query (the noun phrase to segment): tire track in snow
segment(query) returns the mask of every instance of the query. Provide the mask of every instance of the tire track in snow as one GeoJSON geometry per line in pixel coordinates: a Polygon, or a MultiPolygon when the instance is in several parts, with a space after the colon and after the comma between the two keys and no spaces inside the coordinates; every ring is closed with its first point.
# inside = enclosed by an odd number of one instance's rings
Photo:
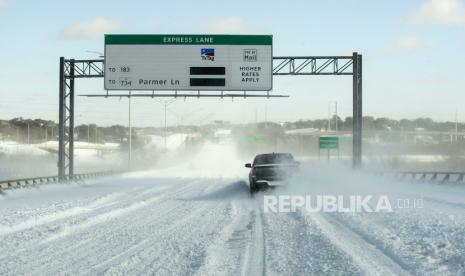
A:
{"type": "MultiPolygon", "coordinates": [[[[196,208],[192,212],[189,207],[179,213],[179,207],[173,208],[173,211],[177,211],[175,216],[164,219],[167,221],[159,221],[166,224],[170,222],[169,226],[165,227],[160,231],[151,233],[146,239],[142,241],[134,247],[130,247],[129,249],[122,252],[118,257],[111,260],[112,265],[108,265],[108,263],[100,263],[91,268],[95,272],[112,275],[116,274],[129,275],[148,275],[144,272],[135,273],[136,270],[143,271],[155,265],[153,263],[155,258],[161,254],[168,254],[160,250],[153,249],[160,243],[168,239],[172,232],[182,231],[184,226],[190,222],[190,221],[197,220],[200,215],[207,213],[209,208],[207,206],[200,208],[196,208]]],[[[162,264],[167,265],[168,263],[162,264]]]]}
{"type": "MultiPolygon", "coordinates": [[[[115,203],[117,199],[122,198],[125,196],[128,196],[129,192],[116,192],[101,197],[94,200],[86,204],[62,210],[52,212],[42,215],[29,218],[23,221],[8,225],[0,225],[0,235],[6,235],[25,230],[31,228],[40,226],[44,224],[50,223],[61,220],[93,212],[97,210],[111,205],[115,203]]],[[[167,187],[157,187],[150,190],[154,191],[161,191],[167,187]]],[[[131,193],[136,192],[141,188],[130,191],[131,193]]]]}
{"type": "Polygon", "coordinates": [[[120,208],[115,208],[109,211],[95,215],[78,224],[67,225],[63,226],[59,232],[54,233],[45,239],[39,242],[39,245],[43,245],[61,238],[72,235],[76,233],[97,225],[107,223],[111,220],[117,219],[130,213],[146,207],[163,199],[167,197],[164,195],[157,195],[140,201],[120,208]]]}
{"type": "Polygon", "coordinates": [[[318,226],[329,239],[338,247],[352,257],[352,258],[359,267],[369,275],[409,275],[408,268],[401,260],[392,254],[378,247],[374,244],[365,236],[361,233],[355,231],[344,223],[333,216],[317,213],[305,213],[304,217],[317,223],[318,226]]]}
{"type": "Polygon", "coordinates": [[[228,212],[227,204],[216,200],[214,204],[197,202],[193,211],[189,211],[184,215],[185,219],[173,218],[173,223],[154,233],[150,240],[140,251],[131,256],[127,256],[127,260],[116,266],[112,267],[104,272],[104,274],[112,275],[116,274],[125,275],[188,275],[194,273],[201,265],[204,259],[207,246],[227,221],[227,215],[224,214],[228,212]]]}
{"type": "MultiPolygon", "coordinates": [[[[129,192],[123,192],[126,200],[108,201],[107,204],[99,204],[100,199],[95,200],[98,202],[92,202],[88,205],[96,207],[92,208],[79,206],[65,210],[63,216],[53,220],[54,215],[50,214],[45,215],[44,223],[42,223],[32,228],[26,228],[11,233],[5,237],[6,241],[19,239],[22,241],[20,245],[14,247],[14,251],[17,256],[41,246],[47,238],[54,239],[53,236],[59,237],[60,233],[66,235],[64,231],[70,230],[68,224],[72,227],[91,219],[96,216],[107,211],[116,208],[112,205],[123,206],[129,204],[135,200],[144,198],[140,195],[148,195],[154,192],[158,193],[167,189],[164,187],[157,187],[147,189],[146,187],[142,194],[137,193],[142,189],[134,189],[129,192]],[[83,207],[84,212],[77,212],[73,209],[70,213],[66,210],[83,207]],[[50,225],[46,223],[55,223],[50,225]],[[13,234],[17,237],[12,237],[13,234]]],[[[13,253],[7,251],[6,254],[0,256],[0,261],[13,253]]],[[[5,247],[9,247],[8,243],[5,247]]]]}
{"type": "MultiPolygon", "coordinates": [[[[50,258],[50,261],[60,260],[59,256],[65,252],[69,252],[71,255],[80,256],[76,259],[73,259],[69,265],[70,268],[77,269],[76,273],[82,270],[71,266],[76,263],[87,263],[86,267],[92,267],[99,264],[99,260],[103,259],[107,260],[116,255],[115,252],[123,252],[130,249],[134,246],[133,242],[139,243],[141,240],[134,240],[136,236],[132,231],[136,230],[129,225],[134,224],[134,228],[138,226],[135,222],[150,220],[150,216],[153,210],[157,210],[157,218],[163,219],[160,224],[166,223],[172,218],[170,215],[185,211],[193,206],[183,206],[181,203],[172,205],[173,197],[196,189],[194,181],[185,185],[181,188],[173,191],[162,200],[155,202],[155,205],[145,205],[146,208],[141,210],[122,220],[114,220],[81,234],[88,238],[83,242],[72,248],[66,248],[60,253],[55,255],[57,258],[50,258]],[[125,244],[121,244],[121,242],[118,238],[119,235],[125,235],[127,240],[125,244]],[[100,252],[97,258],[89,258],[89,252],[100,252]],[[99,248],[102,244],[103,239],[108,242],[103,242],[111,247],[99,248]],[[165,218],[158,215],[167,215],[165,218]]],[[[43,267],[59,268],[55,271],[59,274],[66,265],[59,262],[51,265],[47,262],[43,263],[43,267]]],[[[57,244],[60,245],[65,242],[61,241],[57,244]]],[[[84,238],[79,237],[78,242],[84,238]]]]}
{"type": "Polygon", "coordinates": [[[219,234],[217,239],[211,243],[207,250],[205,261],[202,266],[196,273],[198,275],[263,275],[263,235],[259,210],[254,199],[250,198],[234,199],[230,202],[231,211],[228,220],[230,223],[224,226],[219,234]]]}
{"type": "Polygon", "coordinates": [[[313,221],[307,221],[301,213],[263,213],[264,243],[265,258],[264,265],[264,274],[269,275],[360,275],[362,272],[353,262],[350,256],[335,245],[331,241],[318,227],[313,221]]]}
{"type": "Polygon", "coordinates": [[[136,266],[132,270],[124,272],[131,274],[165,274],[172,275],[196,273],[202,275],[209,274],[203,269],[211,259],[213,253],[213,259],[219,254],[210,250],[223,238],[225,229],[229,228],[234,220],[234,214],[238,210],[233,203],[246,195],[247,200],[250,196],[246,186],[240,181],[233,181],[221,179],[213,179],[200,196],[196,196],[186,200],[198,206],[199,204],[208,206],[208,214],[203,214],[194,221],[188,221],[184,227],[191,230],[187,236],[184,229],[178,232],[173,231],[172,235],[164,236],[163,242],[155,242],[150,248],[149,252],[144,254],[149,259],[153,259],[149,264],[143,267],[136,266]],[[171,252],[173,253],[160,256],[157,251],[171,252]],[[172,252],[176,248],[180,252],[172,252]],[[164,264],[162,268],[159,264],[164,264]]]}
{"type": "MultiPolygon", "coordinates": [[[[181,196],[193,190],[191,189],[177,193],[177,198],[172,200],[174,202],[163,202],[163,205],[169,205],[163,208],[159,205],[153,207],[157,209],[162,209],[156,215],[156,217],[152,218],[145,216],[142,217],[152,224],[167,225],[171,225],[170,223],[177,225],[188,219],[194,214],[204,210],[200,210],[191,204],[186,204],[185,202],[178,199],[181,196]]],[[[170,228],[165,231],[156,233],[154,232],[149,234],[148,236],[151,240],[143,239],[136,244],[128,248],[121,251],[116,255],[110,257],[106,260],[104,262],[95,264],[91,269],[100,273],[104,270],[105,267],[118,265],[122,260],[126,260],[131,256],[136,255],[138,251],[148,246],[149,241],[156,240],[157,236],[170,231],[170,228]]],[[[198,193],[200,191],[196,188],[198,193]]],[[[158,237],[161,239],[164,237],[158,237]]]]}
{"type": "Polygon", "coordinates": [[[241,275],[245,276],[250,275],[266,275],[266,265],[265,260],[266,252],[264,236],[263,223],[264,218],[263,213],[260,208],[257,201],[255,205],[253,216],[253,222],[254,222],[252,230],[253,239],[252,240],[253,242],[249,243],[246,254],[244,258],[246,261],[243,266],[241,275]]]}
{"type": "MultiPolygon", "coordinates": [[[[27,251],[23,252],[17,251],[10,254],[10,258],[14,258],[19,261],[24,260],[25,267],[23,267],[24,271],[33,271],[39,267],[53,267],[54,264],[57,267],[62,267],[65,265],[59,260],[63,261],[63,256],[71,254],[70,255],[82,256],[82,258],[89,258],[88,254],[89,252],[98,251],[96,243],[97,237],[93,234],[97,234],[104,230],[108,230],[102,235],[112,235],[112,231],[119,230],[112,228],[108,229],[104,227],[97,227],[97,233],[88,234],[92,237],[88,239],[74,239],[71,243],[67,244],[65,243],[70,239],[58,240],[46,246],[36,246],[36,248],[27,247],[27,251]],[[28,254],[32,251],[43,251],[40,258],[32,259],[28,258],[28,254]],[[29,265],[30,270],[26,269],[29,265]]],[[[188,192],[195,189],[195,181],[180,186],[178,185],[172,186],[176,189],[167,195],[166,201],[175,196],[179,196],[184,192],[188,192]]],[[[119,226],[122,230],[129,225],[120,223],[115,225],[108,224],[112,226],[119,226]]],[[[137,196],[128,199],[124,204],[136,200],[140,200],[137,196]]],[[[75,260],[70,260],[73,264],[75,260]]],[[[146,205],[148,208],[150,205],[146,205]]]]}
{"type": "Polygon", "coordinates": [[[383,250],[387,255],[396,260],[407,270],[416,275],[465,275],[464,254],[465,250],[463,234],[465,215],[445,215],[442,210],[429,209],[421,211],[409,210],[405,212],[393,213],[361,214],[354,216],[338,215],[337,219],[383,250]]]}
{"type": "MultiPolygon", "coordinates": [[[[108,211],[103,212],[99,214],[94,215],[79,223],[78,224],[66,225],[60,231],[55,233],[47,238],[39,242],[40,245],[48,243],[57,239],[62,238],[96,225],[105,223],[111,220],[116,219],[120,217],[136,211],[154,203],[158,202],[164,199],[169,199],[170,195],[169,193],[167,194],[161,193],[171,188],[169,187],[159,187],[145,190],[139,195],[135,197],[131,198],[128,205],[118,208],[113,208],[108,211]],[[151,196],[147,198],[140,196],[142,195],[146,196],[152,194],[154,191],[157,192],[155,196],[151,196]]],[[[177,193],[180,191],[176,191],[176,195],[177,193]]]]}

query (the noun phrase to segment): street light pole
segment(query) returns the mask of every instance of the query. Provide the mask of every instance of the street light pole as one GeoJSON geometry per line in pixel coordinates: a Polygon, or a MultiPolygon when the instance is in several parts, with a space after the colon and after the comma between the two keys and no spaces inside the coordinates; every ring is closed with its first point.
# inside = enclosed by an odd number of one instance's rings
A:
{"type": "Polygon", "coordinates": [[[265,104],[265,127],[269,126],[268,125],[268,121],[267,108],[267,101],[265,104]]]}
{"type": "Polygon", "coordinates": [[[328,129],[327,131],[329,132],[331,128],[331,102],[328,102],[328,121],[327,126],[328,124],[328,129]]]}
{"type": "Polygon", "coordinates": [[[158,102],[164,105],[164,146],[165,156],[166,158],[167,144],[167,107],[175,101],[177,99],[170,99],[172,100],[168,100],[161,102],[163,101],[160,101],[158,102]]]}
{"type": "Polygon", "coordinates": [[[27,124],[27,144],[30,144],[30,126],[28,121],[27,124]]]}
{"type": "Polygon", "coordinates": [[[166,114],[167,108],[167,104],[165,101],[164,106],[164,148],[165,154],[166,156],[167,146],[167,121],[166,114]]]}
{"type": "Polygon", "coordinates": [[[338,103],[339,102],[335,101],[335,130],[336,134],[338,130],[338,103]]]}
{"type": "Polygon", "coordinates": [[[327,122],[328,128],[328,132],[331,128],[331,124],[332,118],[333,116],[335,121],[334,123],[334,127],[336,134],[338,130],[338,102],[336,101],[329,101],[328,104],[328,124],[327,122]],[[332,105],[334,102],[334,114],[333,112],[332,105]]]}
{"type": "Polygon", "coordinates": [[[131,168],[132,150],[132,136],[131,117],[131,91],[129,91],[129,95],[128,100],[129,98],[128,109],[128,118],[129,132],[128,130],[129,136],[128,142],[129,144],[128,163],[128,167],[129,171],[131,168]]]}

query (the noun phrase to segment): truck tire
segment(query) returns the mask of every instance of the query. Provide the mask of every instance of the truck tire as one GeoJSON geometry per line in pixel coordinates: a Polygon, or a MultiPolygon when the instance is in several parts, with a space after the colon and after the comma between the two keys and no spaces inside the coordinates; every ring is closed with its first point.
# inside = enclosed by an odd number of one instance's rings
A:
{"type": "Polygon", "coordinates": [[[255,193],[258,189],[258,187],[257,187],[255,182],[254,181],[250,181],[249,184],[250,191],[251,193],[255,193]]]}

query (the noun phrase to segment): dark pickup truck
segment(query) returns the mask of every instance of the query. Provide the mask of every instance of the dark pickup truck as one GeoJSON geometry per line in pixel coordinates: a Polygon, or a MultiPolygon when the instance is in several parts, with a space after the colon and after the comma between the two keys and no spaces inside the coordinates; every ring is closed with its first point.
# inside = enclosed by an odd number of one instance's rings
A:
{"type": "Polygon", "coordinates": [[[295,161],[291,153],[271,153],[267,154],[260,154],[255,157],[253,163],[248,163],[244,166],[251,169],[249,175],[249,181],[250,191],[254,192],[263,187],[270,186],[277,186],[285,184],[295,173],[299,168],[299,162],[295,161]]]}

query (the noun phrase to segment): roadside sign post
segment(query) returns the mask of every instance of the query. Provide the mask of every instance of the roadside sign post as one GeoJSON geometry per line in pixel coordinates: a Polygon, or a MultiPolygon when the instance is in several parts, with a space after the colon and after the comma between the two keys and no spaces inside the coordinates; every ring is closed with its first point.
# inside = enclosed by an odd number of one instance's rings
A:
{"type": "Polygon", "coordinates": [[[333,149],[337,149],[338,155],[338,161],[340,156],[339,151],[339,137],[335,136],[320,136],[319,139],[319,158],[320,160],[321,150],[322,149],[327,149],[327,159],[329,163],[330,157],[330,150],[333,149]]]}

